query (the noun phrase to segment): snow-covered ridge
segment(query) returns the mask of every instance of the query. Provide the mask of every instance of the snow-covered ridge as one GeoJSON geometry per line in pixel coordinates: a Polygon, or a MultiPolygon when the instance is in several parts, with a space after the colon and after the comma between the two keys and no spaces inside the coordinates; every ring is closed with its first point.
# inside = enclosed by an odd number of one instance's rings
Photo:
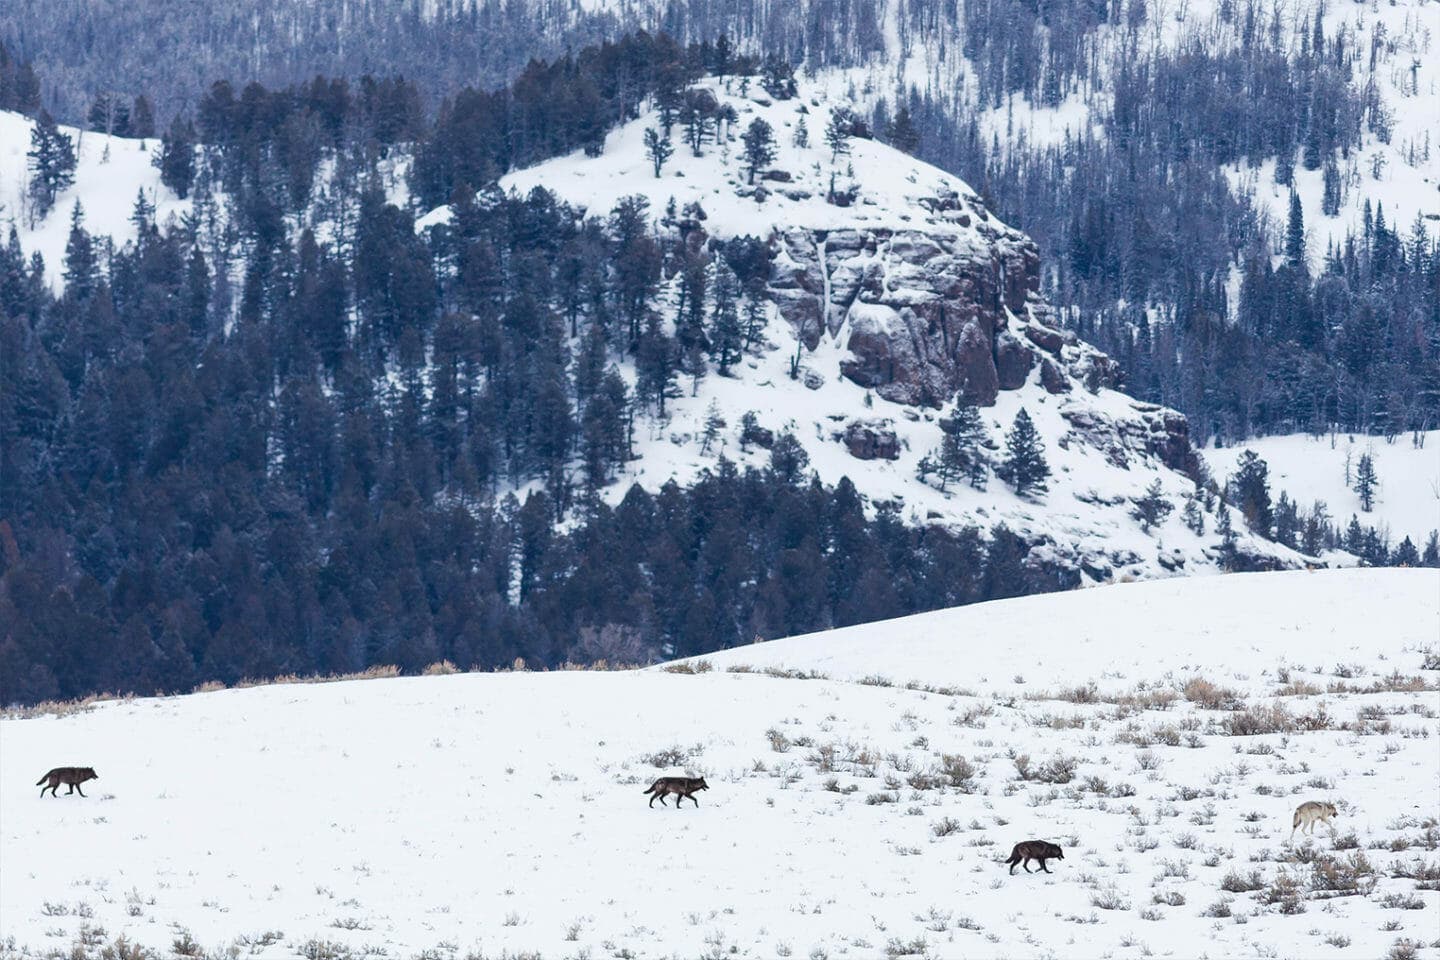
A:
{"type": "Polygon", "coordinates": [[[1384,956],[1397,938],[1432,937],[1440,894],[1413,879],[1434,860],[1438,670],[1424,668],[1440,609],[1440,572],[1350,570],[1197,578],[1007,601],[738,649],[710,660],[710,672],[508,673],[269,686],[171,698],[110,702],[72,716],[0,721],[0,939],[17,958],[65,952],[80,938],[125,939],[164,952],[186,937],[216,955],[235,944],[241,956],[548,956],[1012,956],[1384,956]],[[642,791],[657,775],[686,772],[708,778],[697,807],[649,809],[642,791]],[[93,765],[101,776],[79,797],[37,799],[36,777],[59,764],[93,765]],[[1010,845],[1035,836],[1065,847],[1050,876],[1005,873],[1010,845]],[[1293,808],[1310,798],[1338,804],[1338,842],[1322,827],[1287,850],[1293,808]],[[752,672],[777,664],[833,679],[789,679],[752,672]],[[1287,732],[1243,733],[1257,717],[1287,732]],[[1293,878],[1295,905],[1269,895],[1293,878]],[[909,679],[949,692],[904,689],[909,679]],[[1357,882],[1337,897],[1333,877],[1357,882]]]}
{"type": "MultiPolygon", "coordinates": [[[[1214,535],[1196,535],[1180,523],[1178,506],[1194,489],[1195,458],[1182,415],[1133,400],[1114,389],[1115,364],[1052,323],[1050,307],[1039,292],[1039,255],[1027,236],[995,219],[965,182],[875,140],[854,136],[837,156],[823,135],[833,109],[853,106],[839,72],[801,81],[798,97],[781,101],[739,78],[702,84],[735,117],[695,155],[674,128],[675,151],[657,177],[644,138],[662,127],[656,111],[612,131],[597,158],[578,153],[509,174],[501,185],[522,193],[542,186],[590,214],[605,213],[625,196],[644,195],[659,228],[699,241],[751,236],[768,242],[774,258],[768,295],[774,305],[763,349],[746,358],[733,379],[710,375],[672,404],[667,423],[654,423],[629,476],[649,486],[693,477],[718,454],[760,465],[769,454],[762,448],[741,449],[734,431],[700,453],[705,419],[716,408],[732,428],[751,410],[767,430],[794,432],[823,481],[849,477],[870,501],[897,501],[912,522],[1009,524],[1041,549],[1031,560],[1083,580],[1159,575],[1215,567],[1214,535]],[[982,407],[990,442],[997,452],[1021,407],[1036,420],[1055,474],[1050,494],[1038,502],[1017,497],[994,477],[985,491],[952,487],[943,493],[915,479],[917,465],[940,444],[939,419],[957,395],[982,407]],[[1178,509],[1151,537],[1129,516],[1135,499],[1156,479],[1178,509]],[[750,179],[740,134],[758,118],[775,131],[775,157],[750,179]]],[[[1244,548],[1264,563],[1295,566],[1302,558],[1256,539],[1244,548]]],[[[421,218],[422,226],[446,220],[443,207],[421,218]]],[[[659,311],[673,317],[673,285],[659,311]]]]}

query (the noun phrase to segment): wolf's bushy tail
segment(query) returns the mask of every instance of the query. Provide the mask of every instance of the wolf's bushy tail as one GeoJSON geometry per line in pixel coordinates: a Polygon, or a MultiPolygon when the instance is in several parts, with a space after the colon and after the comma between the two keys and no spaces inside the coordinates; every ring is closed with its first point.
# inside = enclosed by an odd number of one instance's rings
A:
{"type": "Polygon", "coordinates": [[[650,793],[655,791],[658,787],[659,781],[655,781],[641,793],[650,793]]]}
{"type": "Polygon", "coordinates": [[[50,776],[50,772],[48,772],[38,780],[37,780],[35,785],[40,785],[44,783],[48,780],[50,776]]]}

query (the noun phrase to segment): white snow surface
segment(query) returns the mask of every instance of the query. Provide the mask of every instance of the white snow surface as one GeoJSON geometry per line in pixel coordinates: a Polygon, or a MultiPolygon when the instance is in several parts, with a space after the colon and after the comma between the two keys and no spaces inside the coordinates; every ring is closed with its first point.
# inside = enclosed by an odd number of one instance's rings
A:
{"type": "Polygon", "coordinates": [[[165,953],[186,933],[204,950],[253,956],[608,957],[806,957],[1381,956],[1400,937],[1430,941],[1440,917],[1440,893],[1403,876],[1436,861],[1440,672],[1421,668],[1440,621],[1440,573],[1424,570],[1348,570],[1194,578],[1007,601],[742,648],[709,658],[713,671],[507,673],[270,686],[101,704],[86,712],[0,722],[0,939],[17,958],[122,936],[165,953]],[[1276,707],[1319,728],[1246,737],[1224,733],[1240,712],[1167,697],[1196,675],[1228,689],[1248,707],[1276,707]],[[684,771],[708,778],[697,807],[647,809],[644,788],[658,775],[684,771]],[[31,778],[60,763],[97,767],[86,797],[37,798],[31,778]],[[1322,828],[1286,848],[1293,808],[1309,798],[1337,803],[1339,838],[1322,828]],[[1005,873],[1010,845],[1036,837],[1065,847],[1049,874],[1005,873]],[[1313,860],[1348,868],[1361,856],[1363,893],[1322,899],[1313,860]],[[1071,757],[1074,776],[1059,784],[1019,778],[1017,757],[1039,769],[1071,757]],[[1265,894],[1282,875],[1296,879],[1303,914],[1284,914],[1265,894]],[[830,675],[811,680],[731,671],[779,664],[830,675]],[[1225,877],[1254,872],[1261,891],[1224,893],[1225,877]],[[959,756],[975,770],[963,788],[940,770],[959,756]],[[1209,916],[1220,901],[1233,916],[1209,916]]]}
{"type": "Polygon", "coordinates": [[[1403,433],[1388,441],[1383,437],[1348,434],[1316,436],[1302,434],[1265,437],[1223,449],[1206,449],[1201,452],[1217,482],[1224,484],[1232,474],[1241,453],[1250,448],[1268,464],[1272,499],[1285,492],[1304,509],[1318,500],[1325,503],[1331,516],[1342,528],[1356,515],[1363,526],[1373,526],[1389,534],[1392,546],[1407,536],[1421,550],[1432,531],[1440,529],[1440,430],[1417,434],[1403,433]],[[1372,457],[1379,480],[1373,512],[1363,512],[1358,494],[1353,489],[1356,466],[1366,452],[1372,457]]]}

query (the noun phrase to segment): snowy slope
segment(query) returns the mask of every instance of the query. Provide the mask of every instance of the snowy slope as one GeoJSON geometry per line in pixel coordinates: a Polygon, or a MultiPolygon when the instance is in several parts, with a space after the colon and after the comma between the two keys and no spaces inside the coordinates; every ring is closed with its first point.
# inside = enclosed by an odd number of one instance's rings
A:
{"type": "Polygon", "coordinates": [[[110,237],[118,248],[134,239],[136,230],[129,217],[141,192],[155,208],[155,221],[163,225],[173,217],[183,217],[191,208],[190,200],[181,200],[160,182],[159,171],[151,163],[160,141],[128,139],[61,126],[60,131],[73,139],[78,160],[73,185],[61,192],[48,216],[38,219],[26,195],[29,178],[27,159],[33,122],[22,115],[0,111],[0,240],[15,226],[26,256],[39,252],[45,259],[47,280],[57,292],[61,289],[63,260],[74,204],[81,203],[86,229],[93,235],[110,237]]]}
{"type": "Polygon", "coordinates": [[[1224,483],[1233,471],[1240,453],[1249,448],[1268,463],[1272,497],[1283,491],[1305,508],[1317,500],[1325,501],[1331,515],[1342,527],[1356,514],[1362,524],[1388,530],[1393,544],[1407,536],[1422,550],[1430,533],[1440,528],[1440,430],[1421,434],[1423,445],[1416,447],[1410,434],[1401,435],[1391,444],[1381,437],[1342,434],[1317,438],[1302,434],[1261,438],[1230,448],[1201,451],[1217,481],[1224,483]],[[1373,459],[1379,481],[1373,513],[1365,514],[1352,487],[1355,469],[1361,456],[1368,452],[1373,459]],[[1346,482],[1348,458],[1351,483],[1346,482]]]}
{"type": "Polygon", "coordinates": [[[288,956],[776,957],[1383,956],[1397,938],[1434,939],[1440,895],[1412,878],[1436,868],[1440,672],[1423,670],[1420,646],[1436,643],[1440,575],[1432,571],[1336,571],[1204,578],[1115,587],[981,606],[736,650],[709,672],[515,673],[273,686],[102,705],[64,717],[0,720],[0,939],[8,956],[37,956],[122,937],[158,950],[288,956]],[[1208,708],[1178,693],[1188,665],[1253,708],[1275,707],[1315,728],[1252,736],[1228,735],[1251,712],[1208,708]],[[642,789],[657,775],[679,767],[709,779],[698,808],[647,809],[642,789]],[[1284,846],[1294,806],[1311,797],[1339,804],[1338,842],[1323,828],[1292,852],[1284,846]],[[1045,874],[1007,876],[1002,862],[1014,842],[1037,836],[1063,844],[1067,855],[1045,874]],[[88,798],[37,799],[33,780],[56,763],[96,766],[88,798]],[[832,671],[835,679],[795,679],[723,669],[776,663],[832,671]],[[1083,651],[1054,632],[1058,621],[1087,627],[1083,651]],[[964,691],[927,692],[897,685],[911,677],[964,691]],[[1057,783],[1019,777],[1025,758],[1057,783]],[[1288,908],[1280,877],[1298,884],[1288,908]]]}
{"type": "MultiPolygon", "coordinates": [[[[985,492],[954,484],[945,493],[915,479],[917,463],[940,445],[940,411],[890,402],[841,375],[850,323],[823,333],[814,351],[799,349],[808,378],[792,379],[788,373],[799,344],[794,326],[772,313],[766,349],[747,358],[737,378],[709,376],[672,403],[667,422],[648,420],[640,433],[640,457],[609,493],[618,500],[632,479],[654,489],[673,478],[686,483],[722,454],[743,464],[764,465],[768,451],[738,445],[739,418],[753,410],[764,428],[794,431],[822,480],[832,484],[847,475],[870,501],[897,501],[911,522],[975,523],[986,528],[1002,520],[1031,539],[1049,541],[1056,557],[1088,568],[1090,577],[1167,575],[1183,568],[1214,569],[1215,534],[1196,537],[1180,522],[1178,505],[1194,488],[1192,480],[1132,448],[1120,460],[1072,427],[1075,416],[1110,425],[1132,424],[1156,409],[1109,389],[1052,394],[1041,387],[1038,366],[1019,390],[1001,390],[994,406],[981,409],[996,452],[1022,406],[1036,420],[1054,476],[1050,493],[1039,502],[1019,498],[993,476],[985,492]],[[896,434],[902,449],[895,460],[857,460],[839,440],[845,426],[855,418],[879,422],[896,434]],[[1147,535],[1130,516],[1131,503],[1156,479],[1177,507],[1168,520],[1147,535]],[[713,402],[728,423],[721,440],[701,453],[704,423],[713,402]]],[[[711,237],[753,236],[768,239],[798,228],[822,237],[840,231],[916,230],[982,253],[992,245],[1023,243],[1025,238],[989,215],[965,182],[874,140],[852,139],[849,154],[833,158],[822,137],[832,107],[850,105],[840,72],[802,82],[798,99],[774,102],[755,84],[743,95],[738,81],[706,84],[739,115],[725,140],[706,144],[699,158],[681,143],[657,179],[643,149],[644,132],[660,123],[652,112],[610,134],[600,157],[578,153],[509,174],[501,185],[521,193],[541,185],[593,214],[604,214],[624,195],[642,194],[658,223],[673,200],[676,210],[697,202],[707,214],[702,226],[711,237]],[[776,130],[777,156],[769,168],[790,175],[785,183],[755,179],[768,195],[757,199],[743,164],[739,134],[758,116],[776,130]],[[844,208],[825,201],[833,174],[839,189],[856,188],[856,202],[844,208]],[[803,118],[809,132],[809,147],[795,146],[792,133],[803,118]],[[933,197],[955,197],[953,208],[936,208],[933,197]]],[[[1246,548],[1297,565],[1299,556],[1251,538],[1246,548]]],[[[419,220],[420,229],[447,219],[449,210],[440,207],[419,220]]],[[[890,274],[884,284],[903,286],[905,277],[890,274]]]]}

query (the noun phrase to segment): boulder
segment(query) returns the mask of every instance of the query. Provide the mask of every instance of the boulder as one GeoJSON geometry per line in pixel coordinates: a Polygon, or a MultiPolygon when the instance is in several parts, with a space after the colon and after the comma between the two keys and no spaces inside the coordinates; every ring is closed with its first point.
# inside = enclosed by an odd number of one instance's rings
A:
{"type": "Polygon", "coordinates": [[[899,440],[894,430],[888,427],[888,421],[878,420],[857,420],[848,424],[843,435],[843,441],[851,455],[861,460],[885,459],[894,460],[898,458],[900,451],[899,440]]]}
{"type": "Polygon", "coordinates": [[[995,353],[995,364],[999,389],[1004,390],[1014,390],[1024,385],[1033,366],[1035,353],[1007,330],[1003,330],[996,336],[995,353]]]}

